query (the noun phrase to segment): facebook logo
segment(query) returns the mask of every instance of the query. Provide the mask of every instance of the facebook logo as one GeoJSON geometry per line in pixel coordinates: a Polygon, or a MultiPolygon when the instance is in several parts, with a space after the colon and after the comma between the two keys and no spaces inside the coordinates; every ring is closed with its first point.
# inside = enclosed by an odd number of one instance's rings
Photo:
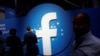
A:
{"type": "Polygon", "coordinates": [[[40,50],[39,54],[45,56],[53,56],[51,55],[56,56],[54,55],[61,56],[69,56],[69,54],[71,50],[72,40],[73,42],[72,38],[73,40],[72,30],[73,28],[72,27],[71,20],[69,16],[69,12],[67,15],[66,11],[62,9],[62,8],[57,5],[48,3],[43,3],[45,4],[41,4],[33,8],[28,14],[26,20],[26,25],[30,25],[32,27],[32,31],[35,33],[36,33],[38,41],[38,44],[37,44],[39,48],[39,52],[40,50]]]}
{"type": "Polygon", "coordinates": [[[37,37],[42,37],[43,41],[43,51],[44,55],[52,55],[51,48],[51,42],[50,38],[52,37],[56,37],[57,33],[57,29],[49,29],[49,22],[52,20],[56,20],[57,19],[56,16],[56,12],[48,12],[50,13],[46,13],[42,18],[41,23],[41,28],[43,29],[39,30],[36,30],[36,33],[37,37]]]}

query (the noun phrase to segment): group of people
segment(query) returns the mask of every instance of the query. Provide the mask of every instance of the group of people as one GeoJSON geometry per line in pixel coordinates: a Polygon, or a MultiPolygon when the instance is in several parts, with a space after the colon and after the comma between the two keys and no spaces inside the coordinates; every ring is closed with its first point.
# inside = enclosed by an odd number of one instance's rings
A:
{"type": "MultiPolygon", "coordinates": [[[[23,43],[17,35],[16,37],[16,31],[17,33],[16,29],[10,29],[9,34],[10,34],[5,41],[3,40],[2,36],[0,36],[0,56],[23,56],[24,55],[23,50],[23,46],[26,45],[26,51],[27,51],[25,55],[28,56],[37,56],[39,54],[39,50],[37,44],[37,39],[36,35],[32,32],[31,31],[31,27],[29,26],[26,28],[27,32],[24,36],[24,40],[23,43]],[[5,42],[8,50],[6,51],[5,52],[4,42],[5,42]]],[[[2,34],[2,33],[0,30],[0,35],[3,35],[2,34]]]]}
{"type": "MultiPolygon", "coordinates": [[[[90,28],[90,24],[91,26],[90,21],[90,17],[85,13],[79,13],[75,15],[73,23],[75,35],[75,39],[73,43],[73,48],[70,56],[100,56],[100,40],[99,38],[94,36],[91,31],[90,28]]],[[[37,56],[39,54],[39,50],[37,44],[37,39],[35,34],[31,32],[31,27],[27,27],[26,30],[27,28],[27,33],[25,34],[23,44],[21,41],[19,37],[17,36],[16,35],[16,29],[10,29],[9,34],[11,35],[7,37],[6,42],[6,46],[8,47],[9,51],[7,52],[7,56],[23,56],[23,52],[22,49],[24,45],[26,45],[27,55],[28,56],[37,56]]],[[[5,51],[3,50],[5,49],[3,43],[4,42],[2,38],[0,37],[0,56],[4,56],[5,51]]],[[[2,33],[0,30],[0,32],[0,36],[2,33]]]]}

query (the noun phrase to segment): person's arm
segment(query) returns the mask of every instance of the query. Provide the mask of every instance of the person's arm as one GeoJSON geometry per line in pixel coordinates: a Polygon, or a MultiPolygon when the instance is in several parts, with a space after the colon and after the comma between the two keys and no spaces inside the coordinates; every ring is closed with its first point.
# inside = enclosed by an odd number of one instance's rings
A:
{"type": "Polygon", "coordinates": [[[18,41],[17,45],[20,47],[22,47],[22,40],[21,42],[20,37],[17,36],[17,41],[18,41]]]}
{"type": "Polygon", "coordinates": [[[26,41],[26,36],[24,35],[23,45],[25,45],[26,41]]]}
{"type": "Polygon", "coordinates": [[[6,42],[6,46],[9,47],[10,46],[9,43],[9,38],[7,36],[6,42]]]}
{"type": "Polygon", "coordinates": [[[23,45],[27,44],[26,43],[26,35],[24,35],[23,45]]]}
{"type": "Polygon", "coordinates": [[[37,43],[38,42],[37,37],[35,34],[35,41],[36,39],[35,43],[37,43]]]}

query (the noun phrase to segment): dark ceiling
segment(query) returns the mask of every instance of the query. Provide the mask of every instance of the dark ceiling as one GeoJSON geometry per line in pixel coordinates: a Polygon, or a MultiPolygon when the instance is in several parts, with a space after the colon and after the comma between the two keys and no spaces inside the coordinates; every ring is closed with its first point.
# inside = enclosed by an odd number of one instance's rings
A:
{"type": "Polygon", "coordinates": [[[13,0],[8,1],[10,0],[0,0],[0,5],[9,7],[15,9],[15,1],[13,0]]]}
{"type": "MultiPolygon", "coordinates": [[[[44,3],[52,3],[56,4],[60,6],[66,10],[80,9],[83,8],[89,8],[93,7],[94,4],[92,3],[94,3],[93,0],[0,0],[0,5],[3,5],[9,7],[13,9],[15,9],[17,17],[18,16],[24,16],[29,12],[31,8],[35,7],[37,5],[44,3]]],[[[100,2],[99,0],[98,1],[100,2]]]]}

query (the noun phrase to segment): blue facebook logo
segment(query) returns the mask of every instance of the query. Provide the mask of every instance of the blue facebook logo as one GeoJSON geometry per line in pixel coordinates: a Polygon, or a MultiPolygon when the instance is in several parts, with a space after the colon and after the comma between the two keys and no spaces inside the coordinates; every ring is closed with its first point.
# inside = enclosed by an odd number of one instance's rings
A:
{"type": "Polygon", "coordinates": [[[45,14],[42,19],[41,22],[41,30],[36,30],[36,33],[37,37],[43,37],[43,49],[44,55],[52,55],[51,52],[51,46],[50,37],[56,37],[57,29],[49,29],[49,21],[55,19],[56,19],[56,13],[54,12],[50,12],[46,14],[45,14]]]}
{"type": "Polygon", "coordinates": [[[38,40],[38,45],[40,52],[41,55],[47,55],[52,56],[50,55],[65,56],[69,56],[69,54],[71,50],[73,39],[72,20],[70,19],[70,15],[67,13],[60,7],[54,4],[47,3],[39,5],[34,8],[28,13],[26,21],[28,22],[25,24],[32,26],[32,31],[36,33],[38,40]]]}

